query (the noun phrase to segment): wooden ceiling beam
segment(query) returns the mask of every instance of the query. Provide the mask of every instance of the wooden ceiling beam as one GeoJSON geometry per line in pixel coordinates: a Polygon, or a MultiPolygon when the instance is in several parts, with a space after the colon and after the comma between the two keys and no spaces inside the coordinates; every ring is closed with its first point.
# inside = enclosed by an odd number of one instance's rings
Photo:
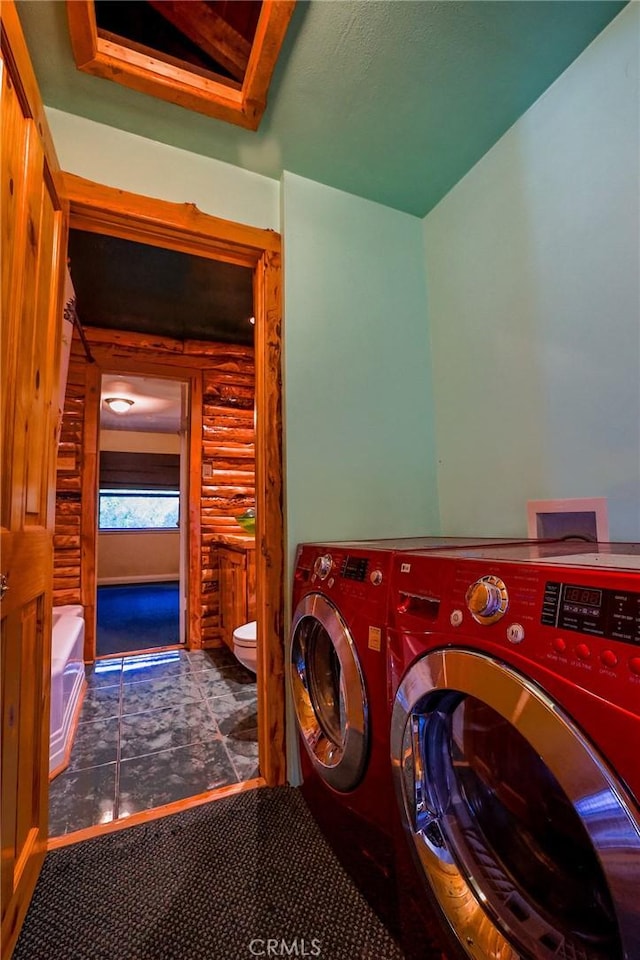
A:
{"type": "Polygon", "coordinates": [[[190,40],[209,56],[215,60],[236,79],[243,81],[252,45],[225,20],[202,0],[191,0],[188,4],[181,0],[148,0],[150,6],[160,14],[190,40]]]}

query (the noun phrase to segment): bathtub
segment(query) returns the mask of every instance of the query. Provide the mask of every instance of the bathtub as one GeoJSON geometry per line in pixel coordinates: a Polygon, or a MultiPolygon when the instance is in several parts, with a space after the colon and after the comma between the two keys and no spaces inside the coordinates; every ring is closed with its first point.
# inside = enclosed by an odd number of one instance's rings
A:
{"type": "Polygon", "coordinates": [[[82,605],[70,605],[53,608],[50,731],[49,770],[50,779],[68,764],[77,718],[86,684],[83,659],[85,625],[82,605]]]}

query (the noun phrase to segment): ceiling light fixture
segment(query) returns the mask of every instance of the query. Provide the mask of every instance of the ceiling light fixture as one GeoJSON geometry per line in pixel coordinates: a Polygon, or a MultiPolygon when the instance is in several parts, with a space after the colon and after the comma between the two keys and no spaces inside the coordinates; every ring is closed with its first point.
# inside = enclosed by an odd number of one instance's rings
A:
{"type": "Polygon", "coordinates": [[[253,325],[255,325],[255,317],[253,316],[249,318],[249,323],[253,325]]]}
{"type": "Polygon", "coordinates": [[[110,410],[117,414],[123,414],[129,411],[134,402],[133,400],[127,398],[115,397],[110,398],[106,398],[105,401],[110,410]]]}

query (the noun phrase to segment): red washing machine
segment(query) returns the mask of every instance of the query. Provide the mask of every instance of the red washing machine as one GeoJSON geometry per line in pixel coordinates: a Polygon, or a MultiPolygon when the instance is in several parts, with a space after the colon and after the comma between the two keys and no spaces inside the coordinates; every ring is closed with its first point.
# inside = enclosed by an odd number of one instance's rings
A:
{"type": "Polygon", "coordinates": [[[301,742],[302,792],[309,807],[342,863],[392,932],[396,931],[393,824],[395,805],[389,758],[390,711],[387,681],[387,623],[391,564],[395,553],[480,543],[487,540],[451,538],[408,539],[301,545],[298,549],[294,578],[290,651],[291,688],[301,742]]]}
{"type": "Polygon", "coordinates": [[[519,545],[456,549],[394,557],[390,598],[389,656],[392,702],[391,753],[394,784],[403,836],[397,852],[403,947],[408,957],[425,956],[416,945],[416,930],[442,957],[481,960],[640,960],[640,544],[530,543],[519,545]]]}

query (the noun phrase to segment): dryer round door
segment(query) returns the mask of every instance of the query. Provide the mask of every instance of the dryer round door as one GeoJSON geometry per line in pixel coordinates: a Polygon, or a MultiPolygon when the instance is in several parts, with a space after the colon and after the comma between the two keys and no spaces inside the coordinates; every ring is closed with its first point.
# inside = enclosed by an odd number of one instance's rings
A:
{"type": "Polygon", "coordinates": [[[620,782],[569,717],[535,685],[503,663],[478,652],[448,649],[430,652],[411,666],[399,687],[392,714],[391,742],[394,783],[403,822],[429,897],[435,901],[466,956],[479,960],[629,960],[640,957],[640,901],[638,897],[638,872],[640,868],[640,815],[620,782]]]}
{"type": "Polygon", "coordinates": [[[362,778],[366,766],[368,749],[368,707],[364,680],[353,639],[348,627],[337,608],[322,594],[311,592],[300,601],[293,616],[290,647],[292,691],[299,730],[314,767],[324,781],[339,792],[347,792],[355,788],[362,778]]]}

